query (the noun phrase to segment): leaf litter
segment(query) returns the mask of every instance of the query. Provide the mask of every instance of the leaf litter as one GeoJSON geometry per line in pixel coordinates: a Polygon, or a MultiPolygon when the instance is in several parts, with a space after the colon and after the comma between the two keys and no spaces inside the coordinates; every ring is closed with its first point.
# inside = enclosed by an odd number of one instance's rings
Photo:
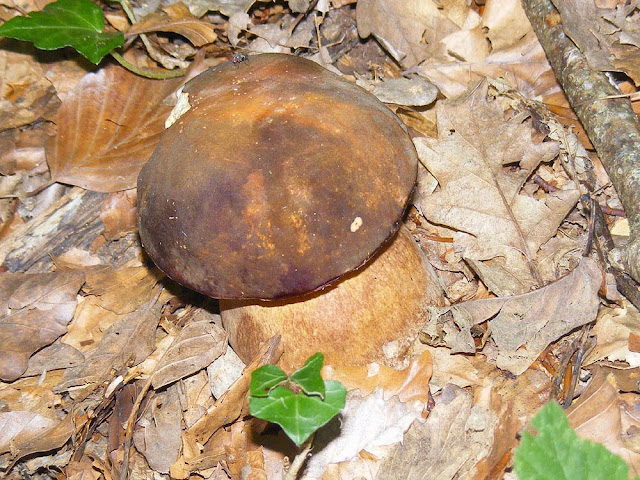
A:
{"type": "MultiPolygon", "coordinates": [[[[421,162],[417,192],[406,222],[437,272],[450,304],[425,316],[422,334],[402,372],[383,365],[325,367],[325,378],[339,379],[350,389],[344,417],[323,429],[305,471],[308,478],[495,478],[508,470],[518,431],[549,397],[576,399],[568,417],[580,435],[598,440],[638,470],[637,407],[640,334],[634,326],[638,311],[624,300],[598,297],[605,276],[597,258],[583,257],[589,222],[577,201],[595,174],[598,202],[620,208],[607,178],[589,144],[578,126],[577,137],[563,126],[575,122],[518,1],[488,0],[482,9],[464,2],[399,2],[392,0],[365,0],[342,2],[204,2],[192,0],[159,10],[143,3],[133,8],[138,21],[125,34],[137,46],[128,52],[139,64],[184,65],[200,49],[199,69],[231,58],[234,52],[301,52],[380,96],[411,129],[421,162]],[[563,362],[579,339],[576,328],[595,324],[585,349],[563,362]],[[572,361],[579,361],[573,389],[558,388],[558,380],[573,368],[572,361]],[[146,53],[135,38],[142,32],[150,33],[146,53]],[[560,123],[541,108],[539,100],[559,116],[560,123]]],[[[45,478],[40,469],[66,469],[67,474],[95,478],[117,477],[127,455],[130,475],[223,478],[281,478],[286,457],[295,455],[281,434],[246,416],[249,373],[261,364],[275,362],[279,356],[276,338],[246,368],[228,346],[214,307],[199,296],[182,290],[141,260],[135,222],[136,175],[155,146],[180,81],[146,81],[110,64],[93,71],[59,56],[39,56],[19,45],[3,43],[0,49],[1,133],[3,139],[0,250],[7,271],[0,276],[4,330],[0,341],[1,467],[45,478]],[[81,228],[89,218],[99,227],[81,228]]],[[[623,71],[636,80],[637,33],[629,21],[638,11],[597,2],[581,12],[592,20],[600,49],[583,46],[596,66],[623,71]]],[[[6,6],[6,11],[38,11],[44,6],[27,0],[6,6]]],[[[127,26],[118,9],[106,15],[114,25],[127,26]]]]}

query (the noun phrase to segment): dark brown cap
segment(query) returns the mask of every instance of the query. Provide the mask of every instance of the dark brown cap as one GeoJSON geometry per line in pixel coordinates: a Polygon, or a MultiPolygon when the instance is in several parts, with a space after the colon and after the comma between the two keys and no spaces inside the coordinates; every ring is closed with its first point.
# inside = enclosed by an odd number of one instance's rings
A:
{"type": "Polygon", "coordinates": [[[188,94],[190,109],[163,133],[160,143],[138,177],[138,204],[139,228],[143,246],[157,265],[172,279],[214,298],[272,299],[315,291],[365,263],[397,230],[415,182],[418,156],[400,120],[372,95],[309,60],[282,54],[263,54],[241,63],[230,62],[204,72],[186,84],[183,90],[188,94]]]}

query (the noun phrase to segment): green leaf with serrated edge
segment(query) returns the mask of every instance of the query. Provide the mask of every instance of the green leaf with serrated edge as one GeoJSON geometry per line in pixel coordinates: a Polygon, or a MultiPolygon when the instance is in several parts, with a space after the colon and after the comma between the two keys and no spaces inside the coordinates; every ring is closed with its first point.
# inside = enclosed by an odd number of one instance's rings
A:
{"type": "Polygon", "coordinates": [[[103,57],[115,49],[123,45],[125,36],[119,32],[104,32],[104,15],[100,8],[89,0],[59,0],[49,4],[40,12],[33,12],[24,17],[14,17],[0,26],[0,35],[24,41],[30,41],[38,48],[46,50],[53,50],[69,46],[76,50],[94,64],[98,64],[103,57]]]}
{"type": "Polygon", "coordinates": [[[304,366],[299,369],[289,377],[290,381],[300,386],[304,392],[310,395],[317,395],[324,399],[325,393],[324,381],[321,376],[320,372],[322,368],[324,360],[324,355],[321,353],[316,353],[307,360],[304,366]]]}
{"type": "Polygon", "coordinates": [[[627,480],[629,467],[621,458],[608,451],[603,445],[579,438],[571,427],[561,407],[556,402],[549,402],[531,419],[531,424],[537,431],[536,437],[524,431],[520,444],[515,454],[515,470],[518,480],[569,480],[578,479],[601,480],[627,480]]]}
{"type": "Polygon", "coordinates": [[[266,397],[271,389],[281,383],[287,380],[287,374],[278,367],[274,365],[265,365],[253,371],[251,375],[250,388],[250,395],[258,397],[266,397]]]}
{"type": "Polygon", "coordinates": [[[297,394],[281,386],[274,388],[267,397],[249,397],[249,403],[250,413],[255,417],[280,425],[291,440],[299,446],[313,433],[328,422],[344,408],[346,396],[346,389],[337,381],[325,381],[325,396],[324,400],[317,396],[309,396],[302,392],[297,394]]]}

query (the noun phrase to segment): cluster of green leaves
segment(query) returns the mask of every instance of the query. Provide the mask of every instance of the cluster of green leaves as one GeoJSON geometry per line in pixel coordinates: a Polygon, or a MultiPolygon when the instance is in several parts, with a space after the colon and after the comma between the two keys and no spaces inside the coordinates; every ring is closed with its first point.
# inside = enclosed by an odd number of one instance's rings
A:
{"type": "Polygon", "coordinates": [[[337,381],[323,381],[320,372],[325,358],[321,353],[317,353],[306,361],[305,365],[289,376],[276,365],[266,365],[254,371],[251,378],[249,404],[251,415],[279,425],[294,443],[300,446],[318,429],[327,423],[344,408],[346,396],[346,388],[337,381]]]}
{"type": "Polygon", "coordinates": [[[103,57],[124,44],[124,35],[120,32],[104,32],[105,19],[101,9],[89,0],[59,0],[49,4],[40,12],[34,12],[24,17],[15,17],[0,25],[0,35],[19,40],[32,42],[36,47],[45,50],[52,50],[67,47],[72,47],[94,64],[99,64],[103,57]]]}
{"type": "Polygon", "coordinates": [[[556,402],[549,402],[531,419],[531,425],[538,431],[535,437],[527,432],[523,433],[520,445],[515,454],[515,471],[519,480],[571,480],[578,479],[601,480],[628,480],[629,467],[623,460],[606,449],[603,445],[579,438],[576,433],[570,426],[562,409],[556,402]]]}

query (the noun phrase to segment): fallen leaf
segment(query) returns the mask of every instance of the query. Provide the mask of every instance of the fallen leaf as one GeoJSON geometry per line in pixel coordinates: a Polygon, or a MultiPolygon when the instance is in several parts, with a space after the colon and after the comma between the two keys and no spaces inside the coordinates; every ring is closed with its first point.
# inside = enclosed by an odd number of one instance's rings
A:
{"type": "Polygon", "coordinates": [[[192,426],[187,430],[186,434],[202,445],[221,427],[231,423],[239,417],[242,411],[248,411],[248,401],[247,403],[251,372],[261,366],[267,364],[275,364],[282,353],[282,348],[279,342],[279,335],[262,344],[256,357],[244,370],[241,377],[235,381],[226,393],[218,399],[216,403],[192,426]]]}
{"type": "Polygon", "coordinates": [[[636,309],[628,301],[623,300],[621,307],[604,307],[600,310],[596,324],[590,333],[596,337],[596,345],[587,355],[584,361],[584,365],[590,365],[600,360],[619,361],[627,362],[632,367],[640,367],[640,353],[630,350],[630,338],[631,334],[640,335],[640,329],[639,325],[640,315],[636,309]]]}
{"type": "Polygon", "coordinates": [[[498,349],[497,364],[499,368],[508,370],[516,375],[522,374],[538,357],[549,344],[578,327],[593,321],[597,315],[599,304],[598,292],[603,278],[596,261],[585,257],[577,268],[565,277],[547,286],[529,293],[503,298],[492,298],[463,303],[452,307],[429,307],[434,316],[428,321],[427,334],[437,335],[438,322],[448,321],[453,326],[445,340],[448,344],[469,345],[468,352],[473,353],[475,348],[469,327],[488,321],[491,335],[498,349]],[[450,312],[453,317],[450,321],[441,316],[450,312]]]}
{"type": "Polygon", "coordinates": [[[356,18],[359,36],[363,38],[373,35],[393,57],[397,61],[407,68],[414,66],[427,58],[428,52],[428,45],[437,43],[448,34],[459,30],[458,26],[451,20],[444,15],[438,5],[430,0],[419,1],[377,0],[360,0],[356,6],[356,18]]]}
{"type": "Polygon", "coordinates": [[[11,452],[13,443],[23,441],[28,438],[32,438],[40,436],[46,431],[58,423],[51,419],[29,411],[12,411],[0,413],[0,453],[11,452]]]}
{"type": "Polygon", "coordinates": [[[164,13],[155,13],[145,17],[135,24],[127,31],[126,36],[131,37],[142,33],[157,32],[172,32],[183,36],[189,40],[194,46],[199,47],[214,42],[217,37],[214,31],[213,25],[207,21],[199,19],[190,13],[189,9],[182,2],[178,2],[163,8],[164,13]]]}
{"type": "Polygon", "coordinates": [[[416,419],[421,419],[421,414],[425,404],[419,401],[402,403],[396,396],[386,400],[381,389],[377,389],[366,396],[356,390],[348,392],[346,404],[338,419],[331,422],[324,428],[316,432],[314,443],[323,446],[308,460],[304,478],[319,479],[329,464],[356,461],[360,458],[363,450],[375,456],[389,445],[402,442],[404,433],[416,419]]]}
{"type": "Polygon", "coordinates": [[[549,195],[542,201],[521,193],[522,185],[540,163],[552,160],[557,156],[559,149],[557,142],[536,143],[531,139],[531,125],[525,120],[527,113],[507,119],[497,101],[489,102],[486,97],[486,85],[461,101],[437,104],[439,139],[419,138],[414,140],[421,160],[438,181],[441,188],[434,193],[417,198],[417,202],[430,222],[446,225],[461,231],[454,236],[454,245],[491,291],[500,296],[524,293],[541,285],[543,277],[536,262],[536,255],[541,246],[556,234],[559,225],[578,200],[580,194],[578,190],[564,190],[549,195]]]}
{"type": "Polygon", "coordinates": [[[220,398],[241,375],[245,365],[235,352],[231,348],[227,348],[226,352],[221,356],[212,362],[207,368],[208,379],[210,386],[212,395],[216,398],[220,398]]]}
{"type": "Polygon", "coordinates": [[[164,122],[171,110],[170,106],[162,104],[163,100],[177,88],[179,80],[166,81],[148,80],[129,72],[118,65],[109,65],[94,73],[87,74],[66,97],[56,119],[58,133],[47,146],[47,157],[53,180],[100,192],[112,192],[134,188],[139,170],[151,154],[164,128],[164,122]]]}
{"type": "Polygon", "coordinates": [[[201,309],[196,311],[190,322],[184,326],[157,366],[153,374],[152,385],[155,390],[188,376],[208,366],[225,352],[227,345],[227,334],[216,322],[220,322],[219,315],[201,309]]]}
{"type": "Polygon", "coordinates": [[[133,437],[136,448],[142,453],[152,469],[157,472],[164,473],[169,473],[169,468],[178,458],[181,445],[182,417],[182,409],[176,385],[172,385],[167,390],[157,393],[151,401],[142,418],[138,421],[136,430],[133,437]]]}
{"type": "Polygon", "coordinates": [[[322,372],[322,377],[326,380],[336,380],[340,382],[349,390],[358,389],[363,395],[368,395],[378,388],[382,389],[385,400],[397,395],[400,401],[405,402],[417,400],[426,404],[429,399],[429,383],[433,369],[432,359],[428,351],[424,351],[420,356],[413,359],[408,367],[402,370],[397,370],[387,366],[374,363],[364,366],[325,366],[322,372]]]}
{"type": "Polygon", "coordinates": [[[436,404],[424,422],[415,421],[406,434],[402,443],[384,460],[376,479],[387,480],[395,479],[420,480],[427,478],[447,479],[462,478],[472,474],[477,463],[489,453],[493,440],[497,419],[495,414],[472,404],[472,395],[455,386],[445,386],[440,395],[435,398],[436,404]]]}
{"type": "Polygon", "coordinates": [[[27,369],[29,356],[41,348],[50,344],[67,331],[67,325],[73,317],[76,306],[76,295],[85,279],[83,274],[70,271],[61,271],[53,273],[34,274],[6,273],[0,276],[0,303],[3,307],[0,324],[4,333],[0,339],[0,378],[5,381],[12,381],[20,377],[27,369]]]}
{"type": "Polygon", "coordinates": [[[102,204],[100,213],[100,217],[105,227],[103,234],[105,238],[109,241],[118,239],[129,233],[137,231],[136,203],[136,190],[128,190],[109,194],[102,204]]]}
{"type": "Polygon", "coordinates": [[[30,52],[13,51],[6,49],[0,49],[0,131],[33,123],[40,119],[51,116],[59,106],[59,102],[55,94],[55,90],[51,84],[45,77],[41,66],[30,52]]]}
{"type": "Polygon", "coordinates": [[[572,427],[580,437],[603,444],[608,450],[621,457],[630,465],[633,472],[640,472],[640,453],[631,450],[624,446],[621,439],[621,403],[616,386],[611,383],[612,379],[603,372],[597,372],[590,383],[586,390],[567,411],[567,416],[572,427]]]}
{"type": "Polygon", "coordinates": [[[85,388],[83,394],[87,394],[94,389],[101,383],[110,380],[113,373],[129,365],[136,365],[143,361],[153,350],[155,343],[155,329],[159,321],[161,306],[155,297],[133,312],[128,314],[119,322],[109,328],[105,333],[97,348],[87,355],[84,364],[68,369],[65,373],[62,381],[55,387],[54,392],[63,392],[75,387],[81,386],[85,388]]]}

